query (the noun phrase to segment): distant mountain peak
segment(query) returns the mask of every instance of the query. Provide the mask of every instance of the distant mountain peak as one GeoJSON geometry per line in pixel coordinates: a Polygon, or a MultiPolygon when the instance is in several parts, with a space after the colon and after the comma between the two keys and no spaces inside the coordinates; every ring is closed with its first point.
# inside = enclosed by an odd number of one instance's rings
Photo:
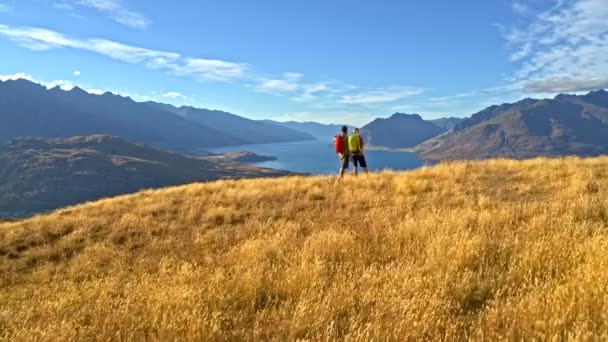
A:
{"type": "Polygon", "coordinates": [[[608,95],[608,91],[607,91],[603,89],[599,89],[599,90],[589,92],[585,97],[607,97],[608,95]]]}
{"type": "Polygon", "coordinates": [[[410,114],[404,113],[396,112],[390,116],[392,117],[390,118],[409,118],[414,119],[423,120],[421,116],[418,114],[410,114]]]}
{"type": "Polygon", "coordinates": [[[83,89],[78,86],[74,86],[73,88],[69,90],[70,93],[77,94],[89,95],[90,94],[83,89]]]}
{"type": "Polygon", "coordinates": [[[424,120],[419,114],[395,113],[388,118],[379,118],[369,123],[361,128],[361,133],[366,142],[371,146],[375,146],[393,148],[405,148],[414,146],[446,131],[446,129],[438,126],[429,121],[424,120]]]}
{"type": "Polygon", "coordinates": [[[553,98],[556,100],[562,101],[571,99],[576,97],[576,95],[569,94],[565,94],[561,93],[557,95],[553,98]]]}

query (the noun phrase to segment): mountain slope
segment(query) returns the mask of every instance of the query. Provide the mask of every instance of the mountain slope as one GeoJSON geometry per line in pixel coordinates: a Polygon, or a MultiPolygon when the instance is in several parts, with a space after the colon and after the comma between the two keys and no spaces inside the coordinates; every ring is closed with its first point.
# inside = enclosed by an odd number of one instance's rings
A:
{"type": "Polygon", "coordinates": [[[101,95],[90,94],[77,87],[69,91],[63,91],[57,87],[49,90],[38,84],[24,80],[9,81],[4,82],[0,81],[0,144],[14,137],[26,136],[49,137],[68,137],[82,135],[105,134],[119,136],[130,141],[176,150],[189,150],[200,148],[242,144],[244,141],[239,138],[189,121],[177,115],[165,111],[153,109],[127,98],[109,93],[101,95]]]}
{"type": "Polygon", "coordinates": [[[465,120],[464,118],[450,117],[444,117],[446,118],[441,118],[437,119],[429,120],[428,121],[443,129],[450,130],[456,128],[459,124],[465,120]]]}
{"type": "Polygon", "coordinates": [[[293,177],[278,179],[226,181],[151,191],[100,201],[13,223],[0,223],[0,337],[7,340],[114,340],[198,340],[202,341],[247,340],[393,340],[527,340],[539,336],[550,341],[569,336],[601,341],[608,333],[605,314],[608,310],[608,234],[606,212],[608,158],[569,159],[499,160],[447,164],[401,173],[376,173],[364,178],[347,177],[337,188],[333,177],[293,177]]]}
{"type": "Polygon", "coordinates": [[[290,129],[286,127],[281,127],[262,121],[251,120],[240,116],[222,111],[214,110],[201,109],[188,106],[184,106],[177,108],[170,105],[160,104],[151,102],[147,104],[153,107],[159,105],[188,120],[211,128],[224,133],[230,136],[235,136],[245,141],[245,144],[290,142],[297,141],[313,140],[314,137],[306,133],[290,129]]]}
{"type": "Polygon", "coordinates": [[[566,95],[559,95],[554,99],[537,100],[527,99],[516,103],[490,107],[476,114],[459,124],[454,130],[423,143],[415,148],[422,158],[429,160],[474,159],[497,157],[526,158],[538,156],[555,156],[572,154],[587,156],[608,153],[608,107],[604,101],[608,101],[608,92],[598,91],[584,96],[566,95]]]}
{"type": "Polygon", "coordinates": [[[423,120],[418,114],[406,114],[396,113],[388,118],[379,118],[369,123],[361,128],[361,133],[368,145],[377,147],[398,148],[404,148],[411,147],[440,134],[447,130],[437,126],[430,122],[423,120]]]}
{"type": "Polygon", "coordinates": [[[225,178],[271,176],[284,175],[288,172],[263,169],[229,162],[217,158],[197,159],[129,143],[121,139],[108,136],[91,136],[65,139],[21,138],[12,140],[9,144],[0,146],[0,217],[26,215],[37,212],[49,210],[76,203],[133,192],[143,189],[152,188],[225,178]]]}

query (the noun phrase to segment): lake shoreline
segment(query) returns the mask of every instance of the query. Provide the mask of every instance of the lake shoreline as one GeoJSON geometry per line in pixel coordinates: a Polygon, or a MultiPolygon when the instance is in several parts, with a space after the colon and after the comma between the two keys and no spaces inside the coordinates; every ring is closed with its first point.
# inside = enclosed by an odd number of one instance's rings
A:
{"type": "MultiPolygon", "coordinates": [[[[338,172],[339,162],[333,147],[332,140],[322,140],[267,144],[260,144],[232,146],[210,149],[209,152],[216,154],[223,154],[246,151],[259,155],[274,157],[277,159],[252,164],[261,167],[284,170],[293,172],[317,175],[332,174],[338,172]]],[[[409,170],[428,165],[426,161],[420,160],[416,154],[408,151],[370,147],[366,149],[366,158],[371,170],[383,170],[387,169],[398,170],[409,170]]],[[[352,163],[349,167],[352,171],[352,163]]]]}

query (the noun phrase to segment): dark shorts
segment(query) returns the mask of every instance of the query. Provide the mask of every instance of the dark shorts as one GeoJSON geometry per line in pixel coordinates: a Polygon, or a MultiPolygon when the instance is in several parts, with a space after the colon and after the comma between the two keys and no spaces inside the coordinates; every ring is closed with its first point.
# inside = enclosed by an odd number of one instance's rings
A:
{"type": "Polygon", "coordinates": [[[359,154],[357,155],[353,155],[352,158],[354,166],[354,167],[358,167],[359,165],[363,168],[367,168],[367,166],[365,158],[363,154],[359,154]]]}
{"type": "Polygon", "coordinates": [[[343,155],[342,159],[341,157],[340,160],[340,164],[342,169],[348,169],[349,167],[349,163],[350,157],[347,155],[343,155]]]}

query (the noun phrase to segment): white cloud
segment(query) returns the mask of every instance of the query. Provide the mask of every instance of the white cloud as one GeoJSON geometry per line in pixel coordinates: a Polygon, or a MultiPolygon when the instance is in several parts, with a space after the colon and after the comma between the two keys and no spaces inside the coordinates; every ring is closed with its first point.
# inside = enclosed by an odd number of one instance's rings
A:
{"type": "Polygon", "coordinates": [[[73,75],[78,76],[82,75],[80,74],[82,73],[78,70],[74,70],[76,71],[73,71],[73,75]]]}
{"type": "Polygon", "coordinates": [[[557,78],[545,79],[538,81],[534,81],[530,82],[524,86],[524,92],[529,93],[552,93],[575,92],[586,92],[601,89],[608,89],[608,76],[605,75],[600,77],[571,78],[566,77],[562,78],[557,78]]]}
{"type": "Polygon", "coordinates": [[[53,7],[59,10],[71,11],[75,10],[74,6],[71,5],[67,3],[60,2],[58,3],[53,3],[53,7]]]}
{"type": "Polygon", "coordinates": [[[307,103],[314,106],[326,108],[337,103],[335,94],[352,90],[352,86],[348,86],[336,81],[329,81],[309,83],[304,82],[304,74],[292,72],[287,72],[275,77],[258,78],[253,86],[256,91],[281,96],[288,96],[290,100],[300,103],[307,103]]]}
{"type": "Polygon", "coordinates": [[[275,94],[289,93],[297,90],[301,87],[300,82],[303,75],[298,73],[289,72],[287,73],[283,73],[281,78],[261,79],[256,87],[257,91],[275,94]]]}
{"type": "Polygon", "coordinates": [[[299,95],[292,98],[295,102],[310,102],[314,101],[318,99],[318,94],[324,92],[333,92],[334,90],[329,86],[325,83],[316,83],[302,86],[302,91],[299,95]]]}
{"type": "Polygon", "coordinates": [[[106,92],[106,91],[100,89],[92,88],[85,88],[84,90],[89,93],[91,94],[100,95],[106,92]]]}
{"type": "Polygon", "coordinates": [[[0,81],[4,81],[22,79],[28,80],[34,82],[36,82],[35,81],[31,75],[23,73],[14,73],[16,74],[4,75],[0,75],[0,81]]]}
{"type": "Polygon", "coordinates": [[[62,0],[53,4],[54,7],[61,10],[66,10],[71,12],[75,11],[76,6],[81,7],[90,8],[105,14],[109,16],[113,20],[118,23],[132,28],[141,29],[145,29],[149,24],[149,20],[142,14],[136,11],[129,9],[124,5],[122,0],[62,0]]]}
{"type": "Polygon", "coordinates": [[[514,1],[512,4],[512,10],[517,14],[524,15],[529,13],[530,11],[529,7],[525,4],[522,2],[514,1]]]}
{"type": "Polygon", "coordinates": [[[67,91],[72,89],[76,86],[70,81],[66,80],[56,80],[46,83],[42,84],[49,89],[56,87],[58,87],[63,90],[67,91]]]}
{"type": "Polygon", "coordinates": [[[174,91],[170,91],[165,93],[161,96],[163,97],[175,99],[179,98],[182,99],[187,99],[187,97],[179,92],[174,91]]]}
{"type": "Polygon", "coordinates": [[[521,90],[528,93],[579,92],[608,87],[608,26],[608,3],[604,0],[582,0],[564,1],[560,0],[550,9],[538,14],[527,27],[504,30],[503,34],[509,45],[514,51],[510,59],[518,63],[518,68],[510,82],[521,84],[521,90]]]}
{"type": "Polygon", "coordinates": [[[352,95],[344,95],[338,102],[342,104],[359,105],[363,105],[387,103],[393,102],[416,96],[425,92],[422,88],[395,86],[385,88],[371,90],[352,95]]]}
{"type": "Polygon", "coordinates": [[[190,75],[199,79],[226,82],[245,77],[247,68],[246,64],[213,59],[191,58],[184,58],[178,53],[153,50],[124,44],[104,39],[75,39],[58,32],[46,29],[33,27],[13,27],[0,24],[0,34],[22,46],[34,50],[49,50],[59,48],[71,48],[89,51],[114,59],[134,64],[142,64],[151,69],[162,70],[178,75],[190,75]]]}
{"type": "Polygon", "coordinates": [[[88,40],[77,43],[78,47],[98,53],[114,59],[135,64],[143,62],[154,63],[158,59],[176,60],[181,56],[177,53],[167,52],[147,49],[123,44],[116,42],[103,39],[90,39],[88,40]]]}
{"type": "MultiPolygon", "coordinates": [[[[180,65],[171,65],[170,67],[177,75],[192,75],[202,79],[218,81],[223,81],[223,82],[244,77],[247,69],[247,65],[243,63],[237,63],[220,60],[194,58],[190,58],[180,65]]],[[[161,58],[153,61],[155,63],[159,63],[160,66],[167,62],[161,58]]]]}
{"type": "Polygon", "coordinates": [[[0,34],[5,36],[16,43],[24,47],[34,50],[48,50],[61,47],[82,47],[80,42],[69,39],[57,32],[45,29],[32,27],[18,28],[0,24],[0,34]]]}

